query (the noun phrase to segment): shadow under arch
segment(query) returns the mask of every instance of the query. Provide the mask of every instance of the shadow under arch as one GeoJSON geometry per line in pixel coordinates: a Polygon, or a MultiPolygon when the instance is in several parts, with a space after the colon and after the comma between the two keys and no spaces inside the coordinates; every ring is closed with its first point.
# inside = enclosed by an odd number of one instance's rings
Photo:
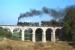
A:
{"type": "Polygon", "coordinates": [[[22,30],[19,28],[15,28],[13,31],[12,39],[17,40],[21,40],[22,34],[22,30]]]}
{"type": "Polygon", "coordinates": [[[42,36],[43,30],[41,28],[37,28],[35,32],[35,36],[36,42],[41,41],[42,41],[42,36]]]}
{"type": "Polygon", "coordinates": [[[51,41],[51,37],[52,29],[50,28],[49,27],[46,31],[46,41],[51,41]]]}
{"type": "Polygon", "coordinates": [[[24,31],[25,35],[24,33],[25,37],[25,40],[32,41],[32,34],[33,30],[30,28],[28,28],[24,31]]]}
{"type": "Polygon", "coordinates": [[[63,41],[64,39],[64,35],[66,34],[63,33],[63,29],[58,29],[60,28],[56,29],[55,33],[56,41],[63,41]]]}

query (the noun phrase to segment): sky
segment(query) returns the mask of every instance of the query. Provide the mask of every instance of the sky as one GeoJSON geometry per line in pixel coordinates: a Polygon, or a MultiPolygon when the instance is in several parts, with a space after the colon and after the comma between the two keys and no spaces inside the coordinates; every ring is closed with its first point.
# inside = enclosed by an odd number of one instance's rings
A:
{"type": "MultiPolygon", "coordinates": [[[[18,20],[18,16],[19,17],[21,13],[24,13],[31,10],[32,9],[40,10],[43,8],[41,7],[46,7],[54,9],[63,9],[68,6],[73,5],[75,5],[75,0],[0,0],[0,25],[16,25],[18,20]]],[[[42,14],[40,18],[39,16],[33,17],[28,18],[30,17],[26,18],[24,18],[19,21],[26,22],[37,22],[44,21],[45,19],[45,21],[53,19],[51,17],[45,14],[43,14],[43,16],[42,14]]]]}

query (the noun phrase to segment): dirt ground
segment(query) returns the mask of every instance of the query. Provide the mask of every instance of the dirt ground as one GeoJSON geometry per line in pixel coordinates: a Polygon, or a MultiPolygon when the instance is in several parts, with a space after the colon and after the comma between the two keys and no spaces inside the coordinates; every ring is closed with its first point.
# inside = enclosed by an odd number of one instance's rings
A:
{"type": "Polygon", "coordinates": [[[0,50],[75,50],[75,48],[74,48],[66,43],[66,42],[53,43],[49,42],[45,43],[34,43],[29,41],[25,41],[24,42],[22,41],[18,41],[12,40],[6,39],[8,40],[4,40],[0,41],[0,50]]]}

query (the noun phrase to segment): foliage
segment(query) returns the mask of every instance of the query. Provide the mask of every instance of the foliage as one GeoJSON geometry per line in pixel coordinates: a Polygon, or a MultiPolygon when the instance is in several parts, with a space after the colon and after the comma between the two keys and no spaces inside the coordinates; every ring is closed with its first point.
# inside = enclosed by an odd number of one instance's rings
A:
{"type": "Polygon", "coordinates": [[[3,37],[10,38],[12,36],[11,32],[6,29],[3,29],[1,26],[0,28],[0,38],[5,38],[3,37]]]}
{"type": "Polygon", "coordinates": [[[75,42],[75,6],[71,6],[71,7],[66,8],[65,13],[66,11],[66,14],[64,18],[64,30],[67,35],[69,35],[66,37],[70,39],[68,40],[71,40],[75,42]]]}
{"type": "Polygon", "coordinates": [[[17,40],[21,40],[21,31],[19,32],[14,31],[12,37],[12,39],[17,40]]]}

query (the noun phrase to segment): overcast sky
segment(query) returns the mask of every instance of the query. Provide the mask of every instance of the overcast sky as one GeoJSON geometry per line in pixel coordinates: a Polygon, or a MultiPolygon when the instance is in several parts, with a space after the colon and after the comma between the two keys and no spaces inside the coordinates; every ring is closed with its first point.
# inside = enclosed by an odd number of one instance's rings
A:
{"type": "MultiPolygon", "coordinates": [[[[2,24],[8,25],[6,24],[16,25],[18,18],[20,14],[20,13],[24,13],[31,10],[32,9],[42,10],[40,9],[45,6],[46,7],[56,9],[63,9],[68,6],[73,5],[75,4],[75,0],[0,0],[0,24],[4,25],[2,24]]],[[[32,22],[38,22],[42,20],[49,20],[52,18],[50,17],[49,16],[44,14],[45,15],[41,15],[43,16],[39,18],[39,16],[38,16],[31,18],[26,18],[19,20],[22,21],[25,22],[23,21],[32,22]]]]}

